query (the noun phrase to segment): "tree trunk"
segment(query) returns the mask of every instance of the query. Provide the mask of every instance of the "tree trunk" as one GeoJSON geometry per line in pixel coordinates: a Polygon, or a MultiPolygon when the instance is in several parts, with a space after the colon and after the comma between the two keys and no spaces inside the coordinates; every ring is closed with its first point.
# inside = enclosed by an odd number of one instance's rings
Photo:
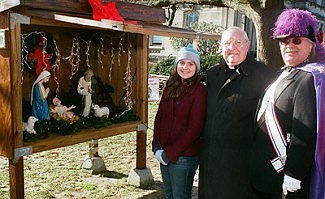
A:
{"type": "Polygon", "coordinates": [[[254,22],[256,28],[257,48],[257,56],[258,60],[262,61],[268,65],[275,70],[279,69],[283,66],[283,62],[281,57],[278,43],[276,40],[272,39],[272,29],[277,18],[282,9],[271,9],[269,10],[263,10],[263,11],[260,16],[260,21],[254,22]]]}

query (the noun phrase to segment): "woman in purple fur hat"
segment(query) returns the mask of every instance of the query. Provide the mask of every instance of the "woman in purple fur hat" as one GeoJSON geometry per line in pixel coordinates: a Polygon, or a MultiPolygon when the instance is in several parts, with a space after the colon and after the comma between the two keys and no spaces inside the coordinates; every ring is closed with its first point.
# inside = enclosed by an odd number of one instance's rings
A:
{"type": "Polygon", "coordinates": [[[325,91],[325,48],[316,40],[317,28],[317,19],[310,12],[298,9],[286,9],[279,16],[273,29],[273,38],[278,40],[282,58],[285,65],[282,69],[278,78],[270,85],[261,99],[257,110],[256,121],[256,130],[251,168],[251,178],[254,189],[259,199],[279,199],[283,198],[290,199],[325,199],[325,91]]]}

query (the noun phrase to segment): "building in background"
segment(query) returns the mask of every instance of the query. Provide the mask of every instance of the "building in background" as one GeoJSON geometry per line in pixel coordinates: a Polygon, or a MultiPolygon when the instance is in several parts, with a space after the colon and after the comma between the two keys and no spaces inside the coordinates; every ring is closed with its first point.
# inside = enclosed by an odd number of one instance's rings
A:
{"type": "MultiPolygon", "coordinates": [[[[254,34],[249,36],[254,40],[255,36],[255,31],[254,27],[251,22],[249,22],[248,18],[238,12],[230,8],[222,7],[201,6],[197,5],[180,5],[179,9],[177,9],[173,22],[172,26],[177,27],[184,28],[188,28],[194,24],[206,23],[210,23],[226,28],[232,26],[248,27],[250,33],[254,34]]],[[[171,44],[169,37],[156,36],[152,36],[150,40],[150,46],[149,48],[150,52],[149,57],[151,61],[155,62],[160,60],[170,55],[174,55],[177,53],[177,49],[174,49],[171,44]]]]}

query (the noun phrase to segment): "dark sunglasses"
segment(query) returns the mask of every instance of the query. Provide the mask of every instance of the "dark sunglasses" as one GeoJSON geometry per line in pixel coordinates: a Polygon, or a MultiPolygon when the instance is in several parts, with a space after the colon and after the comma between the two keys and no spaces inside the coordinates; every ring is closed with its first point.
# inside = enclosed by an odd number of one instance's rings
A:
{"type": "Polygon", "coordinates": [[[281,45],[286,45],[290,43],[290,40],[293,44],[297,45],[301,44],[302,40],[301,38],[297,37],[286,37],[288,38],[283,38],[279,40],[279,41],[281,45]]]}

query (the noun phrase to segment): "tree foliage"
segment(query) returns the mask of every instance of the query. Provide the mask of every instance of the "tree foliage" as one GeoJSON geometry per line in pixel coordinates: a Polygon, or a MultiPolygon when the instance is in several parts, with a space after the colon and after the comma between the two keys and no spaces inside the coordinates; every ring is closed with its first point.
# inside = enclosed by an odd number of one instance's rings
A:
{"type": "MultiPolygon", "coordinates": [[[[175,68],[174,63],[175,57],[173,56],[169,56],[165,59],[164,59],[151,67],[150,69],[150,73],[153,74],[165,75],[168,76],[175,71],[175,68]]],[[[220,55],[216,55],[210,56],[202,55],[204,56],[200,56],[200,69],[199,73],[202,79],[202,81],[205,81],[208,69],[209,69],[214,65],[220,63],[222,59],[222,56],[220,55]]]]}
{"type": "MultiPolygon", "coordinates": [[[[201,55],[207,55],[211,56],[216,54],[218,52],[219,48],[219,41],[214,39],[198,39],[195,47],[201,55]]],[[[201,32],[199,31],[214,33],[221,33],[224,29],[222,26],[216,25],[212,23],[208,23],[204,22],[203,23],[195,24],[190,26],[189,28],[196,31],[201,32]]],[[[183,38],[171,37],[170,40],[172,46],[175,50],[179,50],[181,47],[185,46],[189,43],[193,43],[193,40],[188,38],[183,38]]]]}
{"type": "MultiPolygon", "coordinates": [[[[196,46],[201,55],[211,56],[216,54],[218,52],[220,45],[219,41],[214,39],[213,40],[209,39],[200,39],[196,46]]],[[[225,29],[222,26],[216,25],[212,23],[208,23],[204,22],[204,23],[197,24],[193,26],[193,30],[200,31],[208,32],[213,33],[223,33],[221,32],[225,29]]]]}
{"type": "Polygon", "coordinates": [[[166,58],[160,61],[154,65],[150,67],[150,69],[149,73],[154,74],[165,75],[169,76],[174,70],[174,61],[175,57],[170,55],[166,58]]]}
{"type": "Polygon", "coordinates": [[[173,48],[178,51],[179,49],[180,51],[180,48],[185,46],[190,43],[193,43],[193,40],[189,38],[182,38],[174,37],[170,37],[170,39],[169,39],[173,48]]]}

